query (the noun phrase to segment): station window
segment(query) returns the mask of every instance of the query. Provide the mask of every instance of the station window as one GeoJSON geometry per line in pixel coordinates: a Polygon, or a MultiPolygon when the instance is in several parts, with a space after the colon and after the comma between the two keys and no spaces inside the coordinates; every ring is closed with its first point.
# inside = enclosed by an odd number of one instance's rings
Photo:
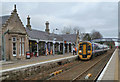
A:
{"type": "Polygon", "coordinates": [[[19,46],[20,44],[19,51],[19,56],[26,54],[24,52],[24,38],[22,37],[20,37],[20,41],[19,46]]]}
{"type": "Polygon", "coordinates": [[[24,43],[22,43],[22,55],[24,55],[24,43]]]}
{"type": "Polygon", "coordinates": [[[16,56],[17,54],[17,48],[16,37],[12,37],[12,52],[13,56],[16,56]]]}
{"type": "Polygon", "coordinates": [[[83,46],[81,45],[80,44],[79,50],[82,50],[83,46]]]}
{"type": "Polygon", "coordinates": [[[22,42],[24,42],[24,38],[22,38],[22,42]]]}
{"type": "Polygon", "coordinates": [[[88,50],[91,50],[91,48],[89,44],[88,46],[88,50]]]}
{"type": "Polygon", "coordinates": [[[14,42],[16,42],[16,37],[13,37],[12,40],[14,42]]]}
{"type": "Polygon", "coordinates": [[[20,40],[19,52],[19,56],[21,56],[21,45],[22,39],[20,37],[19,42],[20,40]]]}

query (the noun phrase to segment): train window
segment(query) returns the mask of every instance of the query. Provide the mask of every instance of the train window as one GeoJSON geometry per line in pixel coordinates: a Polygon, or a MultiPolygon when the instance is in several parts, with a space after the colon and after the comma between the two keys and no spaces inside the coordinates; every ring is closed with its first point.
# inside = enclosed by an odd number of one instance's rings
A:
{"type": "Polygon", "coordinates": [[[90,53],[87,53],[87,55],[90,55],[90,53]]]}
{"type": "Polygon", "coordinates": [[[91,48],[89,44],[88,46],[88,50],[91,50],[91,48]]]}
{"type": "Polygon", "coordinates": [[[84,46],[80,45],[79,50],[82,50],[82,47],[84,46]]]}
{"type": "Polygon", "coordinates": [[[101,48],[97,47],[96,46],[96,50],[99,50],[101,48]]]}

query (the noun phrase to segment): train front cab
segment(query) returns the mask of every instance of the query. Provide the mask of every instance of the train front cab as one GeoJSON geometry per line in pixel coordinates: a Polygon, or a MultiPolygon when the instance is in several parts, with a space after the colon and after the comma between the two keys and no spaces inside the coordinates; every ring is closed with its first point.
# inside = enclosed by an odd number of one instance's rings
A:
{"type": "Polygon", "coordinates": [[[78,48],[79,46],[78,50],[79,49],[78,54],[79,56],[77,57],[81,60],[88,60],[92,58],[92,43],[90,42],[80,42],[78,48]]]}

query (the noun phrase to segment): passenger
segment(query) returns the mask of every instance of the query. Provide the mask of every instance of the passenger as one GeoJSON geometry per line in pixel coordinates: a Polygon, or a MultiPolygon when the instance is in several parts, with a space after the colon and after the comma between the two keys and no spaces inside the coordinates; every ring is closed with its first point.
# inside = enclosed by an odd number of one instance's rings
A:
{"type": "Polygon", "coordinates": [[[53,54],[52,51],[52,49],[50,53],[52,55],[53,54]]]}
{"type": "Polygon", "coordinates": [[[75,48],[75,55],[77,55],[77,48],[75,48]]]}
{"type": "Polygon", "coordinates": [[[49,55],[49,52],[47,48],[47,55],[49,55]]]}
{"type": "Polygon", "coordinates": [[[75,48],[73,48],[73,55],[75,55],[75,48]]]}

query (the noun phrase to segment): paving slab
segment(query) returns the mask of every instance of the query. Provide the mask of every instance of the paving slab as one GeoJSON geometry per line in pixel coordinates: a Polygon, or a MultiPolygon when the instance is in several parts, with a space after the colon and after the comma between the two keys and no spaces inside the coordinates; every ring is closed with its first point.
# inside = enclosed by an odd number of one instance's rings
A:
{"type": "Polygon", "coordinates": [[[118,56],[120,55],[118,53],[119,49],[116,49],[112,55],[106,66],[100,75],[98,79],[99,80],[112,80],[110,81],[118,80],[118,70],[119,72],[118,67],[119,60],[118,62],[119,58],[118,56]]]}
{"type": "MultiPolygon", "coordinates": [[[[4,62],[4,64],[1,65],[0,68],[2,68],[2,70],[10,69],[10,68],[16,68],[16,67],[25,66],[25,65],[31,65],[31,64],[39,63],[39,62],[45,62],[45,61],[55,60],[55,59],[65,58],[65,57],[72,57],[73,56],[72,53],[66,53],[66,54],[64,54],[64,55],[62,54],[62,55],[55,55],[53,56],[53,55],[48,55],[48,56],[39,56],[39,57],[33,57],[31,59],[25,59],[25,60],[16,60],[16,61],[9,61],[9,62],[11,62],[11,63],[8,63],[8,61],[4,62]],[[6,63],[6,64],[5,64],[6,63]]],[[[74,55],[74,56],[76,56],[74,55]]]]}
{"type": "Polygon", "coordinates": [[[118,78],[119,82],[120,82],[120,48],[118,54],[119,59],[118,64],[118,78]]]}

